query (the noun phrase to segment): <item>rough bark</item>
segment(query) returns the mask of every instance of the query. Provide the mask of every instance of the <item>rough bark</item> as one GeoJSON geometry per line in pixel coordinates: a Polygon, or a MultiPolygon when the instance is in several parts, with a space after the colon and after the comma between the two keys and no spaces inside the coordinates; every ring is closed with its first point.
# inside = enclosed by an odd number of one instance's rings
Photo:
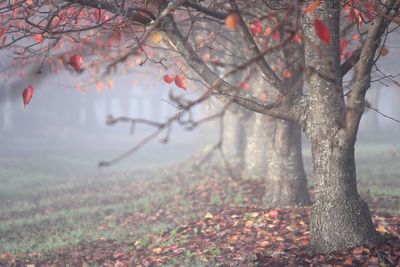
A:
{"type": "Polygon", "coordinates": [[[301,131],[299,126],[295,123],[268,117],[266,125],[267,129],[267,165],[266,193],[264,201],[269,207],[284,207],[308,205],[310,202],[308,193],[306,176],[303,165],[301,146],[301,131]]]}
{"type": "Polygon", "coordinates": [[[335,138],[327,138],[323,141],[312,141],[313,168],[313,172],[315,179],[315,188],[317,195],[316,201],[312,209],[312,213],[310,221],[311,241],[312,247],[317,250],[323,252],[328,252],[345,249],[354,246],[367,243],[374,243],[378,241],[379,237],[372,223],[371,216],[367,205],[360,197],[357,192],[355,162],[354,161],[354,146],[350,144],[345,144],[344,139],[340,134],[335,138]]]}
{"type": "MultiPolygon", "coordinates": [[[[243,177],[250,178],[265,179],[266,185],[266,193],[264,199],[265,204],[270,207],[284,207],[306,205],[310,203],[307,187],[307,182],[303,164],[301,146],[301,134],[300,127],[295,123],[278,119],[261,114],[253,113],[246,123],[246,142],[245,161],[243,177]]],[[[257,87],[255,91],[260,90],[260,92],[254,92],[258,94],[262,93],[261,87],[257,87]]]]}
{"type": "Polygon", "coordinates": [[[248,119],[245,123],[246,133],[246,144],[244,160],[243,178],[248,179],[266,179],[267,173],[267,144],[271,138],[268,134],[268,120],[272,120],[266,116],[262,114],[258,114],[254,113],[248,119]]]}
{"type": "Polygon", "coordinates": [[[306,14],[303,30],[305,37],[305,58],[310,88],[309,102],[308,109],[304,123],[305,132],[311,143],[313,162],[313,175],[315,182],[316,201],[313,207],[310,221],[311,247],[320,252],[329,252],[339,250],[366,243],[374,243],[378,241],[379,237],[373,226],[368,206],[360,197],[357,192],[356,171],[354,157],[354,150],[355,136],[349,133],[346,124],[346,110],[344,102],[340,66],[339,43],[339,22],[340,0],[322,2],[319,14],[321,19],[329,29],[332,41],[328,44],[322,42],[316,35],[312,26],[315,14],[306,14]],[[314,49],[317,43],[319,49],[314,49]]]}

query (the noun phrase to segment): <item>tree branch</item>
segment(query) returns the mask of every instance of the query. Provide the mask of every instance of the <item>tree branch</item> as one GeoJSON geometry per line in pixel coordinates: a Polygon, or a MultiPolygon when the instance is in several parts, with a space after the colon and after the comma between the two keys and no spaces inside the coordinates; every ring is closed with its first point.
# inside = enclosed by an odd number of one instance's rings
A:
{"type": "MultiPolygon", "coordinates": [[[[277,103],[267,103],[259,99],[248,94],[245,94],[226,82],[222,79],[206,65],[183,36],[179,30],[172,16],[166,16],[162,23],[162,28],[166,33],[170,40],[184,59],[192,68],[210,87],[206,94],[217,94],[222,95],[226,98],[243,107],[252,111],[272,116],[281,119],[297,121],[300,114],[297,114],[291,109],[283,107],[283,103],[286,99],[277,103]]],[[[257,58],[264,55],[262,53],[252,60],[257,60],[257,58]]],[[[231,72],[226,74],[229,75],[233,73],[231,72]]]]}

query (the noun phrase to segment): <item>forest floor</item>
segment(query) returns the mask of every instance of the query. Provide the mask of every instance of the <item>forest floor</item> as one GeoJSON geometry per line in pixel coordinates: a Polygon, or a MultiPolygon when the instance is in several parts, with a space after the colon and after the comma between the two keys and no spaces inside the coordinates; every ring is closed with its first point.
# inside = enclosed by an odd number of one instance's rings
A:
{"type": "MultiPolygon", "coordinates": [[[[163,168],[140,170],[107,170],[94,173],[88,172],[74,174],[74,166],[82,161],[70,161],[67,168],[63,163],[68,155],[47,158],[21,165],[21,157],[0,157],[0,266],[137,266],[322,266],[400,266],[400,171],[398,164],[400,157],[399,147],[387,146],[361,146],[357,151],[359,191],[371,208],[374,222],[379,232],[388,237],[388,241],[379,247],[356,247],[344,252],[327,255],[313,254],[307,250],[309,239],[309,208],[279,209],[265,209],[263,201],[264,185],[261,180],[233,181],[224,170],[209,166],[198,169],[191,168],[194,159],[188,160],[186,166],[178,165],[163,168]]],[[[306,165],[309,169],[309,158],[306,154],[306,165]]],[[[309,185],[312,194],[312,180],[309,185]]]]}

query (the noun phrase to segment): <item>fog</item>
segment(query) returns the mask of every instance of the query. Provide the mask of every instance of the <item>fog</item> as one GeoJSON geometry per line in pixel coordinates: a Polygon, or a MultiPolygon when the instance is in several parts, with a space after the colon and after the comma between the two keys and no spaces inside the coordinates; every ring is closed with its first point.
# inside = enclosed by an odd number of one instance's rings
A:
{"type": "MultiPolygon", "coordinates": [[[[202,150],[209,140],[206,136],[215,135],[200,128],[188,132],[178,125],[174,125],[167,143],[160,142],[165,137],[163,133],[124,160],[105,168],[98,168],[99,161],[107,161],[122,154],[139,143],[157,129],[146,125],[136,125],[132,131],[130,123],[118,123],[110,126],[106,125],[106,116],[139,118],[162,123],[180,110],[169,100],[169,91],[191,98],[197,94],[193,87],[186,92],[162,81],[162,73],[147,67],[137,67],[132,72],[118,73],[104,79],[99,74],[97,80],[92,81],[90,75],[85,73],[81,75],[65,71],[53,73],[45,68],[41,73],[36,73],[38,65],[31,64],[1,81],[0,102],[0,139],[1,145],[0,156],[8,165],[12,159],[12,164],[24,166],[38,166],[55,163],[64,170],[72,169],[75,174],[89,171],[93,173],[141,168],[156,168],[187,160],[194,154],[202,150]],[[34,96],[25,110],[22,101],[22,90],[30,84],[34,86],[34,96]]],[[[196,107],[193,111],[196,117],[201,115],[201,107],[196,107]]],[[[2,68],[6,68],[8,58],[4,56],[2,68]]]]}

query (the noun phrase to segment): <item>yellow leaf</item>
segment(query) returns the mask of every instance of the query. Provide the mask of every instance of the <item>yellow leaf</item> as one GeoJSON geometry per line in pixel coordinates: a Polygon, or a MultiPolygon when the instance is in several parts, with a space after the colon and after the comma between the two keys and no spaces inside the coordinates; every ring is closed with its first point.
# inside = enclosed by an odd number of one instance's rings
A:
{"type": "Polygon", "coordinates": [[[150,39],[154,44],[158,44],[162,41],[163,37],[162,33],[160,32],[154,32],[150,35],[150,39]]]}
{"type": "Polygon", "coordinates": [[[113,88],[114,85],[113,80],[109,79],[111,80],[108,80],[107,86],[109,87],[107,88],[111,88],[109,89],[113,88]]]}
{"type": "Polygon", "coordinates": [[[158,247],[156,249],[155,247],[152,251],[154,252],[152,253],[159,254],[162,252],[162,248],[158,247]]]}
{"type": "Polygon", "coordinates": [[[245,227],[250,227],[254,225],[254,222],[251,220],[249,220],[245,222],[245,227]]]}
{"type": "Polygon", "coordinates": [[[213,215],[211,213],[207,212],[204,217],[206,219],[213,219],[213,215]]]}

